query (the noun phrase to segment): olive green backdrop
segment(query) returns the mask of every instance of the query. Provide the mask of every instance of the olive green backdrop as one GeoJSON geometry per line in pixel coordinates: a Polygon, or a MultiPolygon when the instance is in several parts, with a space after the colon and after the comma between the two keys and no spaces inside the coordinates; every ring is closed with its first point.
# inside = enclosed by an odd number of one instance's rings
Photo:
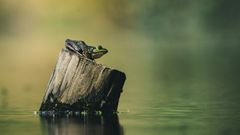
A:
{"type": "Polygon", "coordinates": [[[13,128],[17,128],[16,132],[21,133],[35,123],[35,129],[29,130],[34,133],[41,134],[38,120],[31,115],[32,111],[38,110],[49,78],[56,62],[57,58],[66,38],[81,39],[90,44],[96,45],[100,44],[107,48],[110,52],[97,62],[116,68],[125,72],[127,77],[119,107],[120,115],[120,122],[123,126],[125,134],[221,134],[235,134],[240,133],[236,126],[239,125],[240,111],[239,105],[240,97],[239,85],[240,53],[240,2],[236,0],[139,0],[72,0],[65,1],[51,0],[28,0],[22,1],[0,0],[0,129],[3,133],[14,134],[13,128]]]}

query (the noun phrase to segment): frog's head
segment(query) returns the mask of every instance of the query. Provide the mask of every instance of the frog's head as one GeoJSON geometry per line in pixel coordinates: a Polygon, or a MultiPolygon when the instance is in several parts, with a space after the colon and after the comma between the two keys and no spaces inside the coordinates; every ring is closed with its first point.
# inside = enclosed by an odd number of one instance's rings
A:
{"type": "Polygon", "coordinates": [[[92,58],[95,59],[102,57],[104,54],[108,53],[108,51],[105,47],[104,49],[100,44],[99,46],[93,49],[92,54],[92,58]]]}

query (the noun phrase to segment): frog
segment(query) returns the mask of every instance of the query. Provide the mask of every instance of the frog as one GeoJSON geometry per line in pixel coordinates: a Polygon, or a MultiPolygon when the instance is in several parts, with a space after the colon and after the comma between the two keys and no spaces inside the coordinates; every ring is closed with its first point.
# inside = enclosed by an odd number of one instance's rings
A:
{"type": "Polygon", "coordinates": [[[100,58],[107,53],[108,53],[108,50],[100,45],[96,46],[98,47],[87,45],[84,41],[80,40],[77,40],[67,39],[66,38],[65,43],[66,48],[72,51],[77,53],[86,58],[93,60],[100,58]]]}

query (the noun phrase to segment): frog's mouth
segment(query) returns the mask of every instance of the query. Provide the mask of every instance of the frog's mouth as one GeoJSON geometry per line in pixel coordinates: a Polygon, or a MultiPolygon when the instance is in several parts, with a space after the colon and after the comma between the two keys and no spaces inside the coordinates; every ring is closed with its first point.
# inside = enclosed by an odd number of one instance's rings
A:
{"type": "Polygon", "coordinates": [[[104,48],[101,48],[101,50],[95,49],[93,50],[92,54],[92,58],[95,59],[102,57],[104,54],[108,53],[108,50],[104,48]]]}

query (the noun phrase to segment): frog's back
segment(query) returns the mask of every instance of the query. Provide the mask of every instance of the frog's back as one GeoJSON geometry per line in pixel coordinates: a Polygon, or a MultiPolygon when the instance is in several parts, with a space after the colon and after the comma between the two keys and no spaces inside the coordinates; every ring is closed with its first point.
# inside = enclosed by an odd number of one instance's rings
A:
{"type": "Polygon", "coordinates": [[[76,40],[66,39],[65,42],[66,47],[71,50],[74,51],[76,51],[82,54],[83,51],[87,49],[87,46],[84,41],[78,40],[76,40]]]}

